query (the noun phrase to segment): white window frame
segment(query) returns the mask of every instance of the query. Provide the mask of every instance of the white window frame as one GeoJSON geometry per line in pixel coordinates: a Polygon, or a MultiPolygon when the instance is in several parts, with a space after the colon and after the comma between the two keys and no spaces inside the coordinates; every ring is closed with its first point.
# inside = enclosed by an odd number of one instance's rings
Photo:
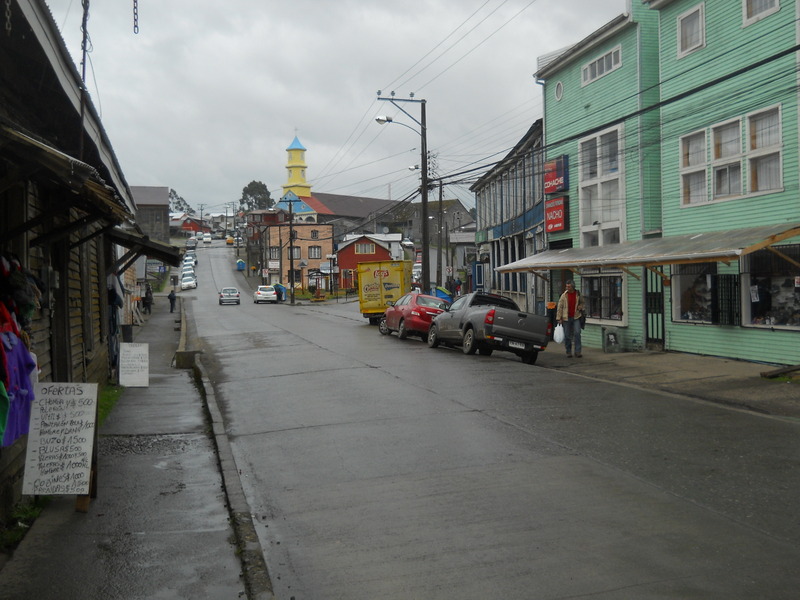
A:
{"type": "Polygon", "coordinates": [[[780,9],[780,0],[774,0],[774,6],[763,9],[759,12],[748,15],[748,7],[752,7],[754,0],[742,0],[742,27],[746,27],[755,23],[779,11],[780,9]]]}
{"type": "Polygon", "coordinates": [[[677,59],[682,58],[701,48],[705,47],[705,28],[704,3],[701,3],[684,12],[677,17],[677,59]],[[698,42],[685,48],[682,46],[683,28],[684,21],[695,13],[699,13],[699,38],[698,42]]]}
{"type": "Polygon", "coordinates": [[[743,131],[741,119],[732,119],[711,126],[711,162],[712,200],[726,200],[742,196],[743,190],[742,179],[743,175],[742,166],[742,157],[743,131]],[[728,129],[735,124],[738,134],[738,145],[733,152],[723,153],[721,144],[718,144],[718,135],[724,130],[728,129]],[[719,190],[717,185],[718,181],[717,175],[720,171],[738,171],[738,190],[723,192],[719,190]]]}
{"type": "Polygon", "coordinates": [[[591,173],[581,164],[578,170],[579,176],[580,247],[601,246],[612,243],[619,243],[625,241],[625,207],[626,203],[625,190],[624,157],[624,125],[618,125],[598,132],[578,141],[578,159],[583,162],[585,158],[584,145],[594,144],[596,156],[591,159],[595,168],[591,173]],[[617,153],[615,162],[609,162],[603,152],[602,139],[616,132],[617,153]],[[612,201],[606,199],[602,188],[609,188],[616,184],[616,199],[612,201]],[[616,168],[606,168],[613,163],[616,168]]]}
{"type": "Polygon", "coordinates": [[[618,69],[622,66],[621,51],[621,45],[618,45],[607,52],[584,65],[581,70],[581,83],[582,87],[591,83],[601,78],[618,69]],[[592,67],[594,67],[594,72],[592,75],[592,67]]]}
{"type": "Polygon", "coordinates": [[[783,162],[782,157],[783,142],[782,131],[783,123],[781,105],[774,105],[760,110],[749,113],[745,116],[745,124],[744,128],[747,142],[747,192],[752,195],[757,195],[777,192],[784,188],[784,179],[782,169],[783,162]],[[758,148],[752,148],[752,122],[755,117],[773,111],[777,112],[778,126],[778,141],[771,145],[758,148]],[[764,189],[754,189],[754,182],[753,177],[755,169],[754,161],[775,155],[777,159],[779,183],[777,187],[764,189]]]}
{"type": "Polygon", "coordinates": [[[322,246],[309,246],[308,251],[308,259],[321,259],[322,255],[322,246]]]}
{"type": "Polygon", "coordinates": [[[704,204],[708,202],[708,182],[707,178],[708,164],[708,152],[707,141],[708,137],[705,130],[699,130],[683,136],[679,139],[681,196],[681,206],[691,206],[700,204],[704,204]],[[691,187],[688,184],[688,178],[697,176],[702,175],[703,183],[702,189],[703,191],[703,197],[693,202],[689,195],[691,187]],[[687,144],[690,138],[702,136],[702,152],[699,157],[699,161],[694,163],[690,161],[691,154],[687,150],[687,144]]]}
{"type": "Polygon", "coordinates": [[[583,299],[586,310],[587,322],[594,324],[624,327],[628,325],[627,307],[628,299],[628,279],[621,270],[615,269],[584,269],[581,273],[581,278],[579,283],[581,295],[583,299]],[[610,318],[610,310],[608,318],[598,317],[593,317],[591,313],[592,306],[591,302],[593,279],[597,279],[602,285],[606,285],[611,279],[619,279],[621,284],[619,314],[619,319],[610,318]]]}
{"type": "Polygon", "coordinates": [[[375,244],[370,242],[360,242],[355,244],[354,254],[375,254],[375,244]]]}

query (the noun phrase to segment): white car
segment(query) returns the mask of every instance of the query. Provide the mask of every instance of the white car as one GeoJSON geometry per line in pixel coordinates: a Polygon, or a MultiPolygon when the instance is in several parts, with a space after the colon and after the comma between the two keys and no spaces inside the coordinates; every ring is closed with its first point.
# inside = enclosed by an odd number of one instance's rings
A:
{"type": "Polygon", "coordinates": [[[209,244],[212,242],[212,238],[211,234],[207,233],[208,234],[204,234],[203,239],[203,243],[205,244],[209,244]]]}
{"type": "Polygon", "coordinates": [[[197,289],[197,279],[195,275],[191,273],[187,273],[182,275],[181,282],[181,290],[192,289],[197,289]]]}
{"type": "Polygon", "coordinates": [[[219,304],[221,305],[227,303],[240,304],[240,294],[237,288],[233,287],[225,287],[220,290],[219,295],[219,304]]]}
{"type": "Polygon", "coordinates": [[[273,286],[259,286],[253,295],[253,303],[269,302],[276,303],[278,302],[278,296],[276,291],[273,286]]]}

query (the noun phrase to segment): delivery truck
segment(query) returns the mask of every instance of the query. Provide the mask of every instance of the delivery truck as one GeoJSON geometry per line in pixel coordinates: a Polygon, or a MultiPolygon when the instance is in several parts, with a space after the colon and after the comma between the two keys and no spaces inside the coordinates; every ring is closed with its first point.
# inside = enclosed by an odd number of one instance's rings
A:
{"type": "Polygon", "coordinates": [[[386,261],[376,261],[362,262],[357,264],[359,303],[360,311],[364,318],[369,319],[370,324],[377,324],[380,320],[388,306],[390,301],[395,302],[402,296],[411,291],[412,279],[412,261],[388,260],[386,261]]]}

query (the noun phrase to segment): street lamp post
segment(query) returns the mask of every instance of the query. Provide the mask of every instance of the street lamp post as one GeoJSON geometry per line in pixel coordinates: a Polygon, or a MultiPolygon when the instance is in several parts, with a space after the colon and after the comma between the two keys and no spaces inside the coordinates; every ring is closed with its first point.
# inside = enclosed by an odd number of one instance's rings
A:
{"type": "Polygon", "coordinates": [[[289,249],[290,271],[289,283],[290,285],[290,304],[295,305],[295,280],[294,257],[294,249],[293,204],[298,200],[297,196],[292,192],[288,191],[281,200],[289,204],[289,249]]]}
{"type": "MultiPolygon", "coordinates": [[[[420,188],[421,200],[422,274],[421,272],[423,292],[430,286],[431,280],[430,275],[428,227],[428,164],[426,112],[426,99],[413,99],[413,93],[409,99],[394,98],[394,91],[390,97],[381,97],[381,91],[378,91],[378,100],[390,102],[420,127],[418,132],[410,126],[397,122],[397,124],[402,125],[419,134],[421,138],[421,184],[420,188]],[[400,106],[397,102],[412,102],[420,105],[420,120],[416,119],[400,106]]],[[[391,117],[381,117],[376,118],[377,123],[382,124],[394,122],[391,117]]]]}

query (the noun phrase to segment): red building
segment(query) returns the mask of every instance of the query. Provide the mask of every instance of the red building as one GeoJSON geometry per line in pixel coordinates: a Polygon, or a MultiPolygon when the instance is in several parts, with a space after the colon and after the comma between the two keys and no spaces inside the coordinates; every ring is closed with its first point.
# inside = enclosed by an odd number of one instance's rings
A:
{"type": "Polygon", "coordinates": [[[337,260],[339,275],[339,288],[353,288],[355,284],[355,275],[357,271],[357,264],[361,262],[391,260],[392,258],[388,245],[366,235],[341,243],[337,252],[337,260]]]}

